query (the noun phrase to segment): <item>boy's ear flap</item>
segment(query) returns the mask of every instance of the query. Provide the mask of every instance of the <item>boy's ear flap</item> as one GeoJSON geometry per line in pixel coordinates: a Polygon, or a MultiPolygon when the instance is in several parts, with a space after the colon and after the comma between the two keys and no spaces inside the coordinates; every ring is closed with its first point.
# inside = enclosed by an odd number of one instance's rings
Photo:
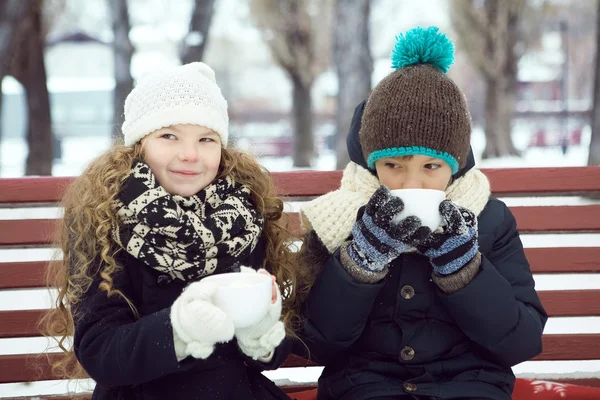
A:
{"type": "Polygon", "coordinates": [[[475,161],[474,154],[472,148],[472,146],[470,146],[469,152],[467,157],[467,161],[464,167],[458,171],[458,172],[453,175],[451,183],[452,183],[457,179],[463,176],[470,170],[475,167],[475,161]]]}
{"type": "Polygon", "coordinates": [[[347,150],[351,161],[359,165],[368,170],[368,166],[363,154],[362,148],[359,135],[362,123],[362,119],[363,113],[367,100],[363,100],[355,109],[351,122],[350,128],[346,138],[347,150]]]}

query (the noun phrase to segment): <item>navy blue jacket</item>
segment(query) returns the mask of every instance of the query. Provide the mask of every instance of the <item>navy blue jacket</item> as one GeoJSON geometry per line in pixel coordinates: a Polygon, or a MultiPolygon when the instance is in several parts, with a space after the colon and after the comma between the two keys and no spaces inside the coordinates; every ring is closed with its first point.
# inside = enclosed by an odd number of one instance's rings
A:
{"type": "MultiPolygon", "coordinates": [[[[234,341],[217,345],[212,355],[205,360],[189,357],[178,363],[175,354],[172,329],[170,322],[170,307],[186,285],[178,281],[169,282],[168,277],[150,268],[121,250],[117,256],[117,261],[123,268],[114,278],[114,287],[122,291],[135,305],[141,318],[137,321],[127,303],[119,296],[107,297],[106,292],[98,291],[99,279],[95,280],[75,310],[83,316],[75,321],[74,343],[76,356],[89,375],[97,384],[92,398],[105,400],[112,399],[142,400],[207,399],[288,399],[286,395],[260,372],[266,369],[276,369],[289,355],[289,341],[284,341],[276,351],[272,361],[268,365],[256,362],[242,354],[234,341]]],[[[244,264],[256,268],[261,267],[264,256],[264,243],[261,239],[255,250],[244,264]]]]}
{"type": "Polygon", "coordinates": [[[516,227],[515,219],[505,204],[497,199],[491,199],[479,217],[479,241],[482,263],[478,275],[462,290],[450,295],[441,292],[431,278],[432,269],[427,258],[419,253],[407,253],[390,264],[388,276],[377,284],[356,283],[340,264],[339,254],[329,255],[314,233],[309,234],[306,243],[315,259],[322,259],[321,271],[309,295],[305,310],[306,318],[303,337],[314,360],[326,366],[319,382],[319,400],[394,398],[407,395],[425,399],[480,398],[502,400],[510,400],[515,378],[510,367],[538,355],[542,349],[542,333],[547,317],[534,287],[534,282],[516,227]]]}

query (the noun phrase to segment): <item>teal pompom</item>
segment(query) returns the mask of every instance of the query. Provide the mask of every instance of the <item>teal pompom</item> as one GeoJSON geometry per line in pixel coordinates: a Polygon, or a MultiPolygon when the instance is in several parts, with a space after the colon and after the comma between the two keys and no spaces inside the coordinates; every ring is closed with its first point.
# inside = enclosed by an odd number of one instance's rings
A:
{"type": "Polygon", "coordinates": [[[396,35],[396,42],[391,54],[392,62],[392,68],[397,69],[416,64],[430,64],[446,74],[454,61],[454,46],[451,40],[447,38],[445,34],[439,32],[439,28],[433,26],[426,29],[419,27],[410,30],[403,34],[396,35]]]}

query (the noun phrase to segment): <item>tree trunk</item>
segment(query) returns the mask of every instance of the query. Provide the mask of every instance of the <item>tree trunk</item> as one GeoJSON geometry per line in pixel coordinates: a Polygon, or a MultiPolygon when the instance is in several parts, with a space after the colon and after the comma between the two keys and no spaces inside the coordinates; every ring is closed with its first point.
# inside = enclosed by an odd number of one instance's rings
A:
{"type": "Polygon", "coordinates": [[[588,165],[600,165],[600,1],[598,1],[596,23],[596,60],[594,72],[594,82],[593,105],[591,120],[591,140],[589,150],[588,165]]]}
{"type": "Polygon", "coordinates": [[[485,115],[485,123],[484,130],[485,128],[486,145],[481,158],[492,158],[499,154],[498,145],[498,128],[497,124],[498,120],[498,102],[497,89],[498,83],[496,79],[486,79],[486,92],[485,115]]]}
{"type": "MultiPolygon", "coordinates": [[[[495,76],[488,75],[488,79],[486,79],[486,95],[485,128],[486,146],[482,155],[483,159],[500,157],[513,155],[518,156],[519,152],[514,146],[511,135],[512,127],[512,122],[516,101],[516,97],[515,92],[517,84],[516,73],[517,75],[517,61],[513,49],[514,45],[509,41],[504,44],[508,47],[502,50],[506,56],[502,70],[498,72],[495,76]]],[[[498,46],[498,43],[488,43],[492,46],[498,46]]],[[[494,8],[490,12],[495,12],[494,8]]]]}
{"type": "MultiPolygon", "coordinates": [[[[1,88],[3,79],[8,73],[11,67],[12,59],[12,53],[15,48],[14,44],[16,35],[20,24],[32,7],[32,0],[1,0],[0,3],[0,122],[2,117],[2,92],[1,88]]],[[[0,141],[2,137],[2,132],[0,126],[0,141]]]]}
{"type": "Polygon", "coordinates": [[[26,92],[28,111],[28,122],[27,137],[29,152],[26,163],[26,175],[52,175],[53,146],[49,95],[46,83],[47,78],[44,60],[44,41],[42,30],[41,1],[30,14],[30,28],[24,36],[22,41],[25,45],[25,69],[22,82],[26,92]]]}
{"type": "Polygon", "coordinates": [[[195,0],[188,34],[184,38],[182,44],[181,59],[184,64],[196,61],[201,61],[208,42],[209,31],[214,13],[214,4],[215,0],[195,0]]]}
{"type": "MultiPolygon", "coordinates": [[[[2,122],[1,124],[2,118],[2,110],[3,98],[3,94],[1,89],[2,83],[2,77],[0,77],[0,144],[1,142],[3,133],[2,130],[2,122]]],[[[0,159],[0,167],[1,165],[1,157],[0,159]]]]}
{"type": "Polygon", "coordinates": [[[34,4],[33,0],[0,0],[0,83],[5,75],[6,76],[11,66],[12,57],[11,53],[14,49],[13,44],[17,29],[34,4]]]}
{"type": "Polygon", "coordinates": [[[452,22],[464,50],[483,77],[486,83],[485,127],[486,147],[483,154],[483,158],[499,157],[519,154],[512,142],[511,128],[516,100],[515,95],[517,83],[518,61],[521,53],[518,49],[522,39],[521,28],[525,23],[521,14],[526,5],[524,0],[490,1],[478,2],[471,0],[453,0],[451,8],[452,22]]]}
{"type": "Polygon", "coordinates": [[[482,157],[485,159],[505,156],[510,155],[519,155],[519,153],[514,147],[511,136],[512,116],[514,108],[514,94],[498,79],[487,79],[486,84],[485,128],[486,145],[482,157]]]}
{"type": "Polygon", "coordinates": [[[293,139],[294,137],[293,164],[294,167],[310,167],[314,155],[314,143],[312,127],[312,110],[311,85],[307,86],[302,83],[301,79],[292,77],[293,91],[293,122],[294,126],[293,139]]]}
{"type": "Polygon", "coordinates": [[[336,138],[335,145],[337,160],[336,167],[341,170],[350,161],[346,144],[346,136],[349,130],[354,110],[359,103],[368,97],[371,87],[371,77],[373,69],[373,61],[369,46],[369,26],[370,0],[337,0],[335,6],[335,22],[333,27],[334,43],[334,57],[338,80],[337,108],[336,119],[336,138]]]}
{"type": "Polygon", "coordinates": [[[108,0],[108,4],[111,12],[114,37],[113,43],[114,63],[115,85],[113,96],[113,121],[112,138],[114,143],[122,143],[123,139],[120,132],[120,128],[123,122],[124,104],[127,96],[133,88],[133,79],[131,75],[131,60],[134,52],[134,48],[129,38],[130,27],[127,0],[108,0]]]}
{"type": "Polygon", "coordinates": [[[520,152],[514,147],[511,134],[514,111],[516,106],[516,99],[515,92],[508,87],[503,87],[500,92],[501,98],[498,103],[499,107],[498,113],[499,117],[497,124],[498,130],[498,146],[499,152],[496,157],[509,156],[520,156],[520,152]]]}

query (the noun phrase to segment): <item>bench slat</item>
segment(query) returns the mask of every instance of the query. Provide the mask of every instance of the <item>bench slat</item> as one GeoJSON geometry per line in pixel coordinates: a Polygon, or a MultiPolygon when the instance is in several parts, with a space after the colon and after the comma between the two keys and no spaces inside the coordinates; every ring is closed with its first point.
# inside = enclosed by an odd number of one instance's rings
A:
{"type": "Polygon", "coordinates": [[[531,168],[516,168],[482,169],[490,181],[494,195],[516,195],[520,194],[531,195],[550,194],[554,195],[561,194],[569,194],[585,192],[600,192],[600,167],[595,166],[589,167],[584,167],[531,168]]]}
{"type": "Polygon", "coordinates": [[[600,272],[600,247],[578,247],[566,248],[556,247],[554,248],[525,248],[525,253],[530,264],[532,272],[537,273],[589,273],[600,272]]]}
{"type": "MultiPolygon", "coordinates": [[[[589,273],[600,272],[600,247],[577,247],[575,248],[526,248],[525,252],[534,273],[589,273]]],[[[44,273],[47,263],[46,261],[38,261],[34,262],[0,262],[0,289],[45,288],[44,273]]]]}
{"type": "MultiPolygon", "coordinates": [[[[74,177],[28,177],[24,178],[6,178],[0,179],[0,204],[25,203],[54,203],[59,202],[66,188],[72,181],[74,177]]],[[[276,172],[272,173],[281,196],[302,197],[318,196],[339,187],[342,175],[342,171],[291,171],[289,172],[276,172]]]]}
{"type": "Polygon", "coordinates": [[[47,261],[37,261],[33,262],[16,262],[0,263],[0,289],[11,289],[34,288],[45,287],[45,279],[44,281],[45,270],[48,263],[47,261]]]}
{"type": "Polygon", "coordinates": [[[517,227],[521,233],[536,232],[591,232],[600,230],[600,205],[588,205],[586,206],[542,206],[524,207],[522,206],[510,208],[514,215],[517,221],[517,227]]]}
{"type": "Polygon", "coordinates": [[[551,334],[543,336],[543,352],[532,360],[566,360],[600,360],[600,346],[597,344],[600,343],[600,334],[551,334]]]}
{"type": "Polygon", "coordinates": [[[58,202],[62,196],[67,185],[72,181],[73,177],[26,177],[24,178],[6,178],[0,179],[0,204],[5,203],[51,203],[58,202]]]}
{"type": "MultiPolygon", "coordinates": [[[[550,317],[575,317],[600,316],[600,290],[555,290],[551,291],[542,291],[538,292],[545,309],[550,317]]],[[[35,310],[8,310],[0,311],[0,338],[33,337],[41,336],[37,327],[37,323],[46,310],[42,309],[35,310]]]]}
{"type": "MultiPolygon", "coordinates": [[[[58,379],[52,373],[47,357],[43,356],[38,358],[38,354],[27,355],[20,354],[16,355],[0,355],[0,384],[4,383],[27,382],[58,379]]],[[[56,360],[58,355],[56,354],[49,354],[50,359],[56,360]]]]}
{"type": "MultiPolygon", "coordinates": [[[[600,205],[589,205],[587,206],[548,206],[512,207],[511,210],[517,219],[518,227],[521,233],[540,232],[589,232],[600,231],[600,205]]],[[[32,219],[30,220],[0,220],[0,245],[18,246],[29,245],[46,245],[51,242],[57,219],[32,219]]],[[[298,213],[288,213],[290,220],[288,224],[291,231],[297,235],[301,234],[298,213]]]]}
{"type": "Polygon", "coordinates": [[[38,310],[4,310],[0,311],[0,319],[2,323],[0,327],[0,338],[36,337],[41,336],[40,332],[37,327],[38,322],[46,310],[36,309],[38,310]]]}
{"type": "MultiPolygon", "coordinates": [[[[595,360],[600,359],[600,346],[598,346],[600,339],[600,334],[559,334],[555,335],[543,335],[543,347],[544,349],[542,354],[533,359],[538,361],[542,360],[546,361],[551,360],[595,360]]],[[[293,355],[284,362],[283,367],[304,367],[317,365],[300,357],[293,355]]]]}
{"type": "MultiPolygon", "coordinates": [[[[600,334],[570,334],[566,335],[544,335],[544,352],[534,360],[593,360],[600,359],[600,334]]],[[[57,379],[52,374],[46,357],[35,359],[36,355],[0,355],[0,383],[24,382],[57,379]]],[[[291,357],[284,363],[283,367],[302,367],[307,366],[307,361],[297,357],[291,357]]],[[[59,354],[50,354],[51,359],[56,358],[59,354]]]]}
{"type": "MultiPolygon", "coordinates": [[[[488,176],[492,184],[494,194],[499,195],[517,194],[524,193],[530,194],[600,192],[600,167],[592,166],[590,167],[530,168],[483,169],[482,171],[488,176]]],[[[25,178],[6,178],[0,179],[0,203],[55,202],[59,201],[66,186],[72,181],[73,177],[27,177],[25,178]]],[[[342,171],[294,171],[292,172],[276,172],[272,173],[281,194],[289,196],[317,196],[338,188],[342,175],[342,171]]]]}
{"type": "Polygon", "coordinates": [[[545,309],[550,317],[573,317],[600,316],[600,290],[554,290],[550,291],[539,291],[538,293],[545,309]]]}
{"type": "MultiPolygon", "coordinates": [[[[538,293],[547,312],[550,317],[571,317],[600,316],[600,290],[554,290],[550,291],[540,291],[538,293]]],[[[0,326],[0,338],[29,337],[41,336],[37,328],[37,323],[46,310],[40,309],[36,310],[10,310],[0,311],[0,320],[4,322],[0,326]]]]}
{"type": "Polygon", "coordinates": [[[4,245],[11,246],[46,245],[51,243],[56,230],[57,219],[31,219],[29,220],[0,220],[0,246],[4,245]]]}

